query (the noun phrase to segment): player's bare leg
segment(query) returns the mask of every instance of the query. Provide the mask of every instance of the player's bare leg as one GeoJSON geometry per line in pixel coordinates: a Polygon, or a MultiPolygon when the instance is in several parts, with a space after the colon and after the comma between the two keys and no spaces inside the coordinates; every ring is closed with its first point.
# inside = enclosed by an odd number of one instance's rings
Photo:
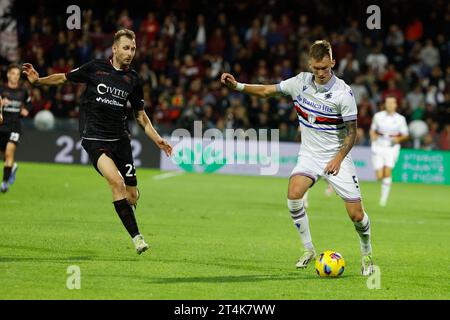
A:
{"type": "Polygon", "coordinates": [[[298,268],[306,268],[309,262],[315,258],[316,256],[310,233],[308,217],[305,210],[303,198],[308,189],[313,185],[314,181],[309,177],[301,175],[292,175],[289,181],[288,192],[288,198],[287,202],[290,214],[298,231],[304,247],[304,252],[295,266],[298,268]]]}
{"type": "Polygon", "coordinates": [[[353,202],[345,201],[345,205],[350,218],[353,222],[356,230],[360,238],[361,254],[362,254],[361,271],[362,275],[367,276],[372,274],[373,270],[372,255],[372,251],[370,237],[370,221],[368,216],[365,212],[361,201],[353,202]]]}
{"type": "Polygon", "coordinates": [[[5,153],[5,159],[3,171],[3,178],[1,186],[1,192],[5,193],[6,192],[8,191],[8,186],[13,170],[14,161],[14,157],[16,149],[16,144],[11,142],[8,142],[6,146],[5,153]]]}
{"type": "Polygon", "coordinates": [[[148,249],[149,247],[145,242],[143,237],[139,232],[136,220],[132,206],[128,201],[127,195],[127,189],[123,178],[113,160],[104,154],[102,154],[97,162],[97,167],[107,181],[111,189],[115,208],[123,224],[132,238],[138,254],[140,254],[148,249]]]}
{"type": "Polygon", "coordinates": [[[386,206],[390,191],[392,183],[392,168],[387,167],[385,166],[382,171],[382,180],[381,178],[382,184],[381,189],[380,206],[382,206],[382,207],[386,206]]]}

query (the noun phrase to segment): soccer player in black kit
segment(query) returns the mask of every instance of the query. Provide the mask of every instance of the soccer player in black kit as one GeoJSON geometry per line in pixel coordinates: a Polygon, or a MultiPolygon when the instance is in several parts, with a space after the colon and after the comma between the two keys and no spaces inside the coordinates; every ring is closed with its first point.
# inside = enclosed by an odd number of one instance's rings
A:
{"type": "Polygon", "coordinates": [[[0,87],[0,95],[2,98],[2,107],[0,107],[0,153],[3,153],[4,157],[3,178],[1,184],[0,191],[5,194],[8,190],[10,185],[14,183],[18,167],[15,161],[15,152],[22,133],[21,126],[21,117],[27,117],[32,107],[30,98],[26,89],[20,83],[20,77],[21,73],[20,66],[13,64],[7,68],[7,83],[0,87]]]}
{"type": "Polygon", "coordinates": [[[113,54],[111,59],[99,59],[91,61],[65,74],[61,73],[39,78],[38,74],[31,64],[27,63],[23,64],[23,71],[27,76],[29,81],[35,85],[59,85],[67,81],[82,83],[87,85],[80,102],[80,112],[79,127],[83,147],[88,153],[95,168],[107,181],[111,189],[115,209],[128,232],[132,238],[137,253],[140,254],[149,248],[138,228],[134,213],[139,195],[137,188],[136,174],[127,127],[127,101],[129,101],[134,111],[135,118],[147,136],[157,144],[169,157],[172,153],[172,147],[166,140],[162,139],[152,125],[144,110],[143,90],[139,82],[138,74],[129,68],[135,54],[136,49],[135,34],[132,30],[122,29],[115,34],[112,49],[113,54]]]}

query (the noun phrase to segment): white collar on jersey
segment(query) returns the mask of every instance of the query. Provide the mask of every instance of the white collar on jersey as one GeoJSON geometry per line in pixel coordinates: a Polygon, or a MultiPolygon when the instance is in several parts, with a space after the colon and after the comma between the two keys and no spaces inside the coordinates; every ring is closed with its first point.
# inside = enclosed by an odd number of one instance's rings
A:
{"type": "Polygon", "coordinates": [[[312,75],[311,80],[311,82],[316,90],[316,91],[321,92],[325,92],[330,90],[335,83],[337,78],[334,73],[335,72],[331,71],[332,75],[332,76],[328,82],[326,84],[322,85],[317,84],[314,79],[314,75],[312,75]]]}

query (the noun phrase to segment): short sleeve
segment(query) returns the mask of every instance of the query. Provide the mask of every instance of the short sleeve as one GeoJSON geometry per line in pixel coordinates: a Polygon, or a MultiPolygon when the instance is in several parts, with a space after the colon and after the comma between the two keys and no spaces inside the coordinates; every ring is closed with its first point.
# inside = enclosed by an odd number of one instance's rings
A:
{"type": "Polygon", "coordinates": [[[341,113],[344,122],[349,121],[357,120],[357,107],[355,99],[352,91],[349,87],[343,94],[341,105],[341,113]]]}
{"type": "Polygon", "coordinates": [[[141,84],[138,83],[128,97],[128,99],[130,103],[132,108],[137,111],[145,109],[144,108],[143,89],[141,84]]]}
{"type": "Polygon", "coordinates": [[[276,85],[277,91],[282,93],[286,95],[294,96],[294,90],[296,87],[297,89],[300,84],[300,75],[302,74],[300,74],[296,76],[282,81],[276,85]]]}
{"type": "Polygon", "coordinates": [[[77,83],[87,83],[89,80],[89,76],[91,72],[92,74],[93,61],[92,61],[83,65],[78,68],[74,69],[67,73],[66,72],[66,77],[69,81],[77,83]]]}
{"type": "Polygon", "coordinates": [[[409,135],[409,131],[405,117],[402,117],[401,126],[400,131],[401,135],[405,136],[409,135]]]}
{"type": "Polygon", "coordinates": [[[378,126],[377,121],[378,117],[377,114],[375,114],[372,120],[371,126],[370,129],[372,131],[377,131],[378,126]]]}
{"type": "Polygon", "coordinates": [[[25,90],[24,95],[24,106],[30,113],[33,108],[33,106],[31,102],[31,97],[29,95],[27,90],[25,90]]]}

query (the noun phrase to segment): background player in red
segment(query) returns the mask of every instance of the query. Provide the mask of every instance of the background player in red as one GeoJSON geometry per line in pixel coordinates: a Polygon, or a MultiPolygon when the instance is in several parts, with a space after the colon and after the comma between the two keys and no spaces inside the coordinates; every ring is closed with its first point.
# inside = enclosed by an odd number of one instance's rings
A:
{"type": "Polygon", "coordinates": [[[27,117],[32,107],[30,98],[27,91],[20,83],[20,66],[11,63],[7,70],[7,83],[0,87],[0,95],[2,98],[2,119],[0,122],[0,153],[4,153],[4,158],[3,177],[0,190],[3,193],[7,192],[10,186],[14,183],[18,167],[15,161],[15,153],[22,133],[21,126],[21,117],[27,117]]]}

